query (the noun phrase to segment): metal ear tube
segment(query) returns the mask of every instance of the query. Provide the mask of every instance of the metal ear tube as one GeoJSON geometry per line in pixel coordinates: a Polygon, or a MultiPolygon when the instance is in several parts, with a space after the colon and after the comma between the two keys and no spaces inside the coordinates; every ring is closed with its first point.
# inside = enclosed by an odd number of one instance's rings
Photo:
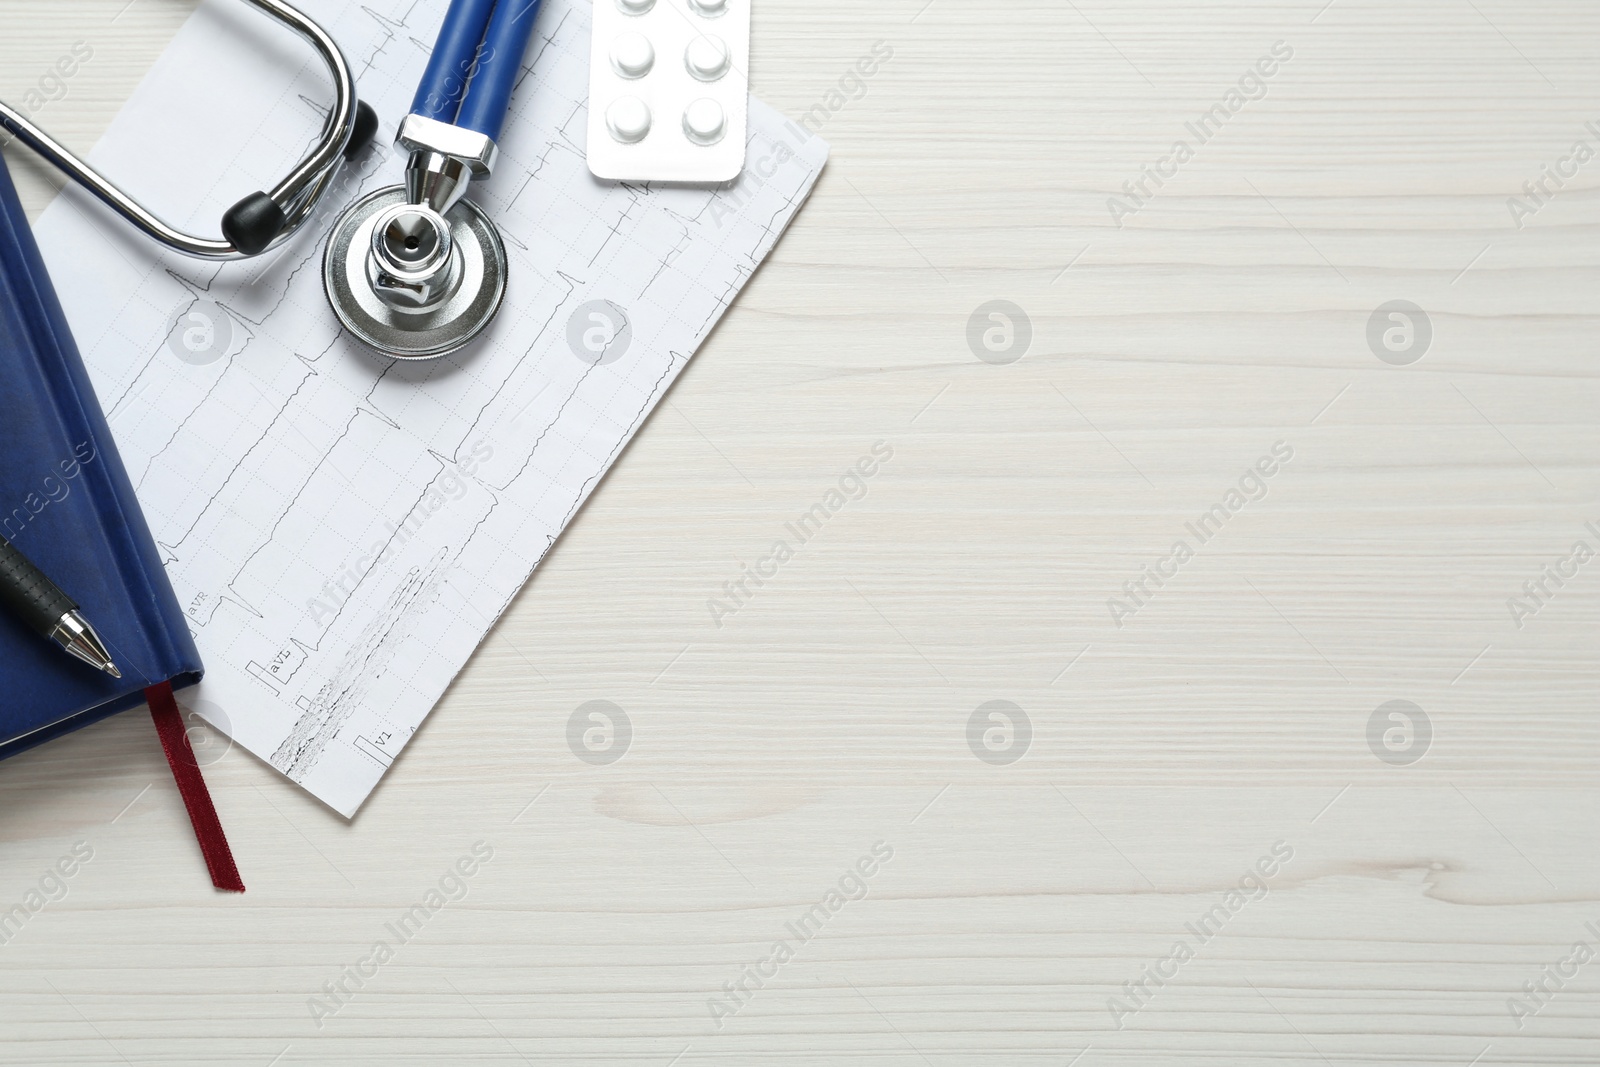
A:
{"type": "Polygon", "coordinates": [[[258,191],[242,199],[225,213],[221,222],[222,240],[194,236],[169,225],[10,106],[0,102],[0,125],[148,236],[178,253],[209,260],[234,260],[254,257],[281,245],[300,229],[330,185],[330,179],[344,161],[366,147],[378,128],[378,117],[368,105],[358,102],[350,67],[334,40],[315,22],[282,0],[247,0],[300,35],[312,45],[326,64],[335,87],[335,101],[328,114],[318,145],[270,192],[258,191]]]}

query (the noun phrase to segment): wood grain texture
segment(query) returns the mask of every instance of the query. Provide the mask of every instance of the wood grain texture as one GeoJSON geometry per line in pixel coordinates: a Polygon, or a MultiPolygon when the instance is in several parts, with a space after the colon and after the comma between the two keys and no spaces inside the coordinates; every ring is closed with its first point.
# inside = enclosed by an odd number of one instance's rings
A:
{"type": "MultiPolygon", "coordinates": [[[[0,905],[11,906],[80,840],[95,856],[0,952],[0,1063],[202,1064],[1051,1065],[1575,1064],[1600,1062],[1600,962],[1550,982],[1577,941],[1600,947],[1596,701],[1600,563],[1586,564],[1518,628],[1506,604],[1598,524],[1595,348],[1600,161],[1589,163],[1518,229],[1507,202],[1600,126],[1600,9],[1571,0],[990,2],[811,0],[757,5],[755,91],[795,118],[821,104],[834,156],[816,196],[357,820],[348,825],[237,750],[206,768],[251,892],[236,900],[211,892],[148,720],[130,714],[0,766],[0,905]],[[720,628],[707,606],[880,440],[894,458],[720,628]],[[495,855],[319,1028],[309,1004],[481,840],[495,855]],[[1107,207],[1281,40],[1294,54],[1131,216],[1107,207]],[[1393,299],[1425,308],[1433,339],[1420,361],[1391,366],[1368,348],[1368,318],[1393,299]],[[568,747],[568,717],[592,699],[624,708],[633,730],[624,758],[593,766],[568,747]],[[1033,329],[1026,355],[1004,366],[974,356],[968,319],[994,298],[1019,304],[1033,329]],[[1432,724],[1426,756],[1404,767],[1377,758],[1368,721],[1389,700],[1413,701],[1432,724]],[[969,749],[969,719],[995,699],[1025,710],[1032,735],[1019,762],[995,766],[969,749]],[[1294,455],[1203,545],[1185,531],[1281,441],[1294,455]],[[786,932],[881,840],[894,856],[804,944],[786,932]],[[1194,554],[1118,627],[1106,603],[1187,536],[1194,554]],[[1193,951],[1134,1014],[1111,1010],[1181,940],[1193,951]],[[786,937],[795,952],[760,989],[742,975],[786,937]],[[1226,897],[1275,847],[1293,852],[1257,889],[1226,897]],[[741,978],[752,991],[735,1015],[715,1021],[708,1003],[741,978]],[[895,54],[858,88],[849,71],[880,40],[895,54]],[[1543,979],[1538,1014],[1516,1020],[1507,1002],[1543,979]]],[[[43,117],[72,145],[88,148],[191,5],[173,0],[0,0],[0,98],[15,99],[76,39],[97,53],[43,117]]],[[[49,177],[8,149],[35,212],[49,200],[49,177]]]]}

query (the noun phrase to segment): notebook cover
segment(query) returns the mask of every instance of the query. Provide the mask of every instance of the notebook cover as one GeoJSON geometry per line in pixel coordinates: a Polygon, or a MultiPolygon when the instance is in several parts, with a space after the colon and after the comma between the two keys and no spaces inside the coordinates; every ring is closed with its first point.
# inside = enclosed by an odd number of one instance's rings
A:
{"type": "Polygon", "coordinates": [[[102,637],[124,677],[119,681],[76,661],[5,612],[0,612],[0,759],[144,703],[143,689],[169,679],[177,687],[195,684],[203,673],[200,659],[50,281],[5,164],[0,159],[0,532],[75,600],[102,637]]]}

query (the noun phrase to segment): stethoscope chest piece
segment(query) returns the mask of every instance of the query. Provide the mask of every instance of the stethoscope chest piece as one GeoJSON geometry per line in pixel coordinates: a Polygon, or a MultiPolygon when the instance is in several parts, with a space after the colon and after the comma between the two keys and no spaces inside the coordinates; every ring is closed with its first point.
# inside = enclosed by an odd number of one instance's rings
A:
{"type": "Polygon", "coordinates": [[[504,299],[508,264],[504,245],[494,225],[476,204],[460,198],[442,216],[425,204],[414,203],[403,185],[378,190],[351,206],[337,221],[327,244],[323,268],[324,283],[329,302],[343,325],[362,342],[396,359],[425,360],[449,355],[471,342],[493,321],[504,299]]]}
{"type": "Polygon", "coordinates": [[[539,0],[452,0],[409,113],[401,122],[394,143],[408,155],[404,184],[377,191],[351,206],[333,227],[324,258],[324,284],[332,309],[351,334],[369,346],[398,360],[427,360],[454,353],[480,335],[498,313],[505,296],[508,264],[504,244],[489,217],[464,197],[471,183],[492,175],[501,134],[533,31],[539,0]]]}

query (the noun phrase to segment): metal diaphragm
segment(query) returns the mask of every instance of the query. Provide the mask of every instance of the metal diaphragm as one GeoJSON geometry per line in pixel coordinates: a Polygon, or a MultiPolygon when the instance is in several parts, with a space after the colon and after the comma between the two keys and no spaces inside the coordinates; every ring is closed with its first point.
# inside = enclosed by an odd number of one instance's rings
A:
{"type": "Polygon", "coordinates": [[[458,201],[444,217],[449,226],[460,275],[450,294],[435,306],[419,310],[403,306],[379,294],[369,271],[375,225],[388,209],[409,203],[405,187],[397,185],[376,191],[351,206],[339,218],[330,235],[324,258],[323,279],[329,302],[343,325],[358,339],[379,352],[397,359],[424,360],[445,356],[466,346],[492,322],[504,299],[508,266],[504,245],[494,224],[480,208],[466,199],[458,201]]]}

